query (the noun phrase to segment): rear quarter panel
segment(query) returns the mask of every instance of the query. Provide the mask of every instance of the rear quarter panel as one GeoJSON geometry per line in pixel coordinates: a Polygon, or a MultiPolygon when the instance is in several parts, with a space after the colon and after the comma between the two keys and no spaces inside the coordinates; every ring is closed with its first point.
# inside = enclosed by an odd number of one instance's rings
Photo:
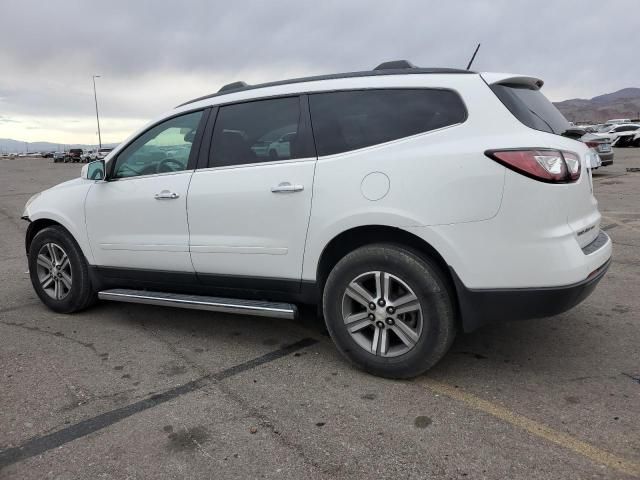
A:
{"type": "Polygon", "coordinates": [[[495,121],[488,125],[481,112],[495,108],[496,99],[478,75],[449,75],[444,79],[438,75],[414,76],[411,87],[449,88],[459,93],[467,106],[468,116],[464,123],[370,147],[334,155],[319,157],[316,168],[311,216],[303,272],[304,280],[315,280],[317,263],[324,247],[335,236],[348,229],[365,225],[384,225],[407,229],[461,223],[480,222],[493,218],[500,210],[506,169],[484,156],[483,152],[495,143],[492,138],[502,125],[510,124],[509,119],[503,114],[496,115],[495,121]],[[363,180],[368,174],[381,171],[388,179],[388,191],[378,200],[369,200],[363,194],[363,180]]]}

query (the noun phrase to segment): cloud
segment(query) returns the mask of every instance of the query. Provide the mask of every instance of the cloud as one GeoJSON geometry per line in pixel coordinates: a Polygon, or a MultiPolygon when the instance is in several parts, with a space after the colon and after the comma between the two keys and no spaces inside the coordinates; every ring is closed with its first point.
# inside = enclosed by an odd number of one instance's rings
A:
{"type": "Polygon", "coordinates": [[[3,46],[0,50],[0,112],[12,118],[77,118],[84,127],[84,133],[69,129],[71,135],[95,136],[90,120],[94,113],[92,74],[103,75],[96,80],[101,118],[124,127],[152,117],[188,99],[216,91],[222,85],[239,79],[252,83],[305,75],[369,69],[384,60],[406,58],[421,66],[465,67],[477,42],[483,43],[473,68],[484,71],[512,71],[532,74],[546,80],[545,93],[554,100],[576,97],[589,97],[637,84],[640,72],[635,43],[618,39],[634,38],[637,28],[636,16],[615,13],[636,11],[638,0],[619,0],[607,7],[607,13],[580,0],[530,2],[523,0],[480,0],[470,1],[396,0],[393,4],[363,0],[314,2],[299,0],[225,2],[204,0],[170,1],[166,0],[90,2],[79,0],[1,2],[0,16],[3,20],[3,46]]]}
{"type": "Polygon", "coordinates": [[[21,121],[1,115],[0,116],[0,123],[21,123],[19,122],[21,121]]]}

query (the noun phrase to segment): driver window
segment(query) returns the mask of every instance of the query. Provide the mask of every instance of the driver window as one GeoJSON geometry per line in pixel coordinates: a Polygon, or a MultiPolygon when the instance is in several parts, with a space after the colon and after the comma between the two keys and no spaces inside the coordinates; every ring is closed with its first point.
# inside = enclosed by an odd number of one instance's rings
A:
{"type": "Polygon", "coordinates": [[[135,140],[120,153],[116,160],[113,178],[124,178],[186,170],[196,131],[202,115],[202,111],[200,111],[173,118],[153,127],[135,140]]]}

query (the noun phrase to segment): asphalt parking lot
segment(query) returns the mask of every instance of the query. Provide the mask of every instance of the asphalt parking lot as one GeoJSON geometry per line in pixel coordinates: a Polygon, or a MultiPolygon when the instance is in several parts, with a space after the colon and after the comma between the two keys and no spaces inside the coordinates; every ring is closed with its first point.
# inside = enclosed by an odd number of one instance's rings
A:
{"type": "Polygon", "coordinates": [[[35,192],[79,175],[80,166],[41,159],[0,159],[0,457],[0,479],[84,478],[99,479],[150,478],[415,478],[570,479],[640,477],[640,172],[627,172],[626,167],[640,167],[640,149],[616,149],[615,165],[599,169],[593,176],[605,228],[614,241],[614,264],[593,295],[574,310],[554,318],[494,325],[458,338],[448,356],[426,375],[411,381],[388,381],[356,371],[339,356],[312,310],[304,310],[300,320],[288,321],[105,302],[88,311],[70,316],[55,314],[41,305],[29,283],[23,244],[26,223],[19,219],[24,203],[35,192]]]}

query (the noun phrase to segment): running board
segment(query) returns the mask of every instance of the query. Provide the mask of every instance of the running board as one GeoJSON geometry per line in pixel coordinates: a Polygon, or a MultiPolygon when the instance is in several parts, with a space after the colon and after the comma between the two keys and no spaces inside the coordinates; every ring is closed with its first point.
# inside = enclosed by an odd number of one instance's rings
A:
{"type": "Polygon", "coordinates": [[[110,289],[98,292],[98,297],[103,300],[164,306],[229,313],[289,319],[294,319],[298,313],[295,305],[284,303],[270,302],[255,300],[234,299],[206,296],[181,294],[125,289],[110,289]]]}

